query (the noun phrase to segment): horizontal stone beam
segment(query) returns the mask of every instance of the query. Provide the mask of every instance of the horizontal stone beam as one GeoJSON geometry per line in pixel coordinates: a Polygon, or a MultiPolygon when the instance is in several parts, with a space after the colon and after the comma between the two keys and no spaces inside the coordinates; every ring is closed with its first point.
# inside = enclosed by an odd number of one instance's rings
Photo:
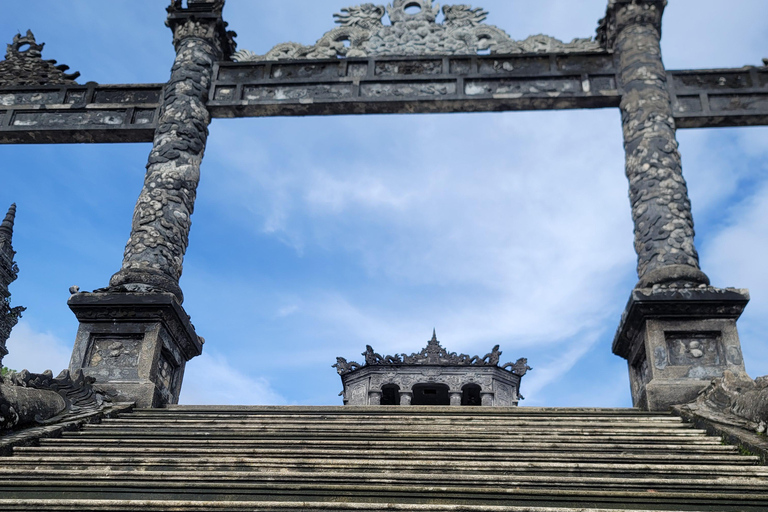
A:
{"type": "MultiPolygon", "coordinates": [[[[254,62],[243,63],[225,62],[217,63],[208,106],[214,118],[392,113],[430,113],[605,108],[618,108],[620,99],[612,53],[564,53],[479,56],[405,57],[254,62]]],[[[0,88],[0,143],[151,142],[156,129],[163,84],[105,85],[90,83],[85,85],[0,88]]],[[[749,67],[734,69],[667,71],[675,121],[678,128],[768,125],[768,67],[749,67]]]]}
{"type": "Polygon", "coordinates": [[[668,82],[673,105],[673,112],[678,128],[768,125],[768,67],[753,67],[750,66],[738,69],[726,69],[670,71],[668,82]]]}
{"type": "Polygon", "coordinates": [[[51,86],[32,86],[9,88],[0,88],[0,143],[72,143],[151,142],[154,135],[163,88],[163,84],[119,85],[100,85],[89,83],[85,85],[51,86]]]}
{"type": "Polygon", "coordinates": [[[491,56],[402,57],[234,63],[218,63],[208,107],[214,117],[258,117],[263,116],[465,112],[618,107],[619,101],[612,55],[607,53],[562,54],[491,56]]]}

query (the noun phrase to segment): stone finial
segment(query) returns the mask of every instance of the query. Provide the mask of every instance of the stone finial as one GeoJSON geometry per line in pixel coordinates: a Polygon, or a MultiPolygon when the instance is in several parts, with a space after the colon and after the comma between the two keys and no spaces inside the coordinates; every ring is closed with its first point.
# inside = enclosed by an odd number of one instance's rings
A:
{"type": "Polygon", "coordinates": [[[225,4],[225,0],[187,0],[185,7],[183,0],[171,0],[171,4],[167,7],[168,17],[165,24],[172,30],[174,35],[173,42],[177,52],[182,40],[189,38],[195,38],[204,40],[212,44],[223,59],[229,59],[236,49],[236,32],[227,30],[228,23],[223,20],[222,13],[225,4]]]}
{"type": "Polygon", "coordinates": [[[10,207],[4,219],[0,225],[0,366],[4,356],[8,354],[6,347],[6,342],[10,335],[12,328],[16,325],[25,307],[11,307],[9,285],[18,277],[18,268],[14,260],[15,252],[12,246],[13,230],[16,212],[16,206],[14,202],[10,207]]]}
{"type": "Polygon", "coordinates": [[[10,207],[4,219],[0,225],[0,237],[10,241],[12,238],[16,212],[16,205],[14,202],[10,207]]]}
{"type": "Polygon", "coordinates": [[[42,51],[45,43],[37,43],[32,32],[29,29],[23,37],[19,32],[14,38],[12,43],[7,45],[7,50],[4,61],[0,62],[0,86],[68,85],[76,84],[75,79],[80,76],[80,72],[66,73],[70,66],[57,64],[55,60],[42,60],[42,51]]]}
{"type": "Polygon", "coordinates": [[[613,48],[617,34],[629,25],[638,24],[649,24],[654,26],[660,35],[661,31],[661,21],[664,10],[667,4],[667,0],[609,0],[605,17],[599,20],[596,37],[597,42],[603,47],[609,50],[613,48]]]}

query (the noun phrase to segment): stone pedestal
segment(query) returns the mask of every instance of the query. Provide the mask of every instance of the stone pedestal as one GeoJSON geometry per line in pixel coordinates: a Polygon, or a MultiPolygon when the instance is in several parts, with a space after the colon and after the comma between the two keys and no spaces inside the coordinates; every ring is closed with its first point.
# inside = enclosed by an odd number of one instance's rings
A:
{"type": "Polygon", "coordinates": [[[400,405],[403,406],[410,406],[412,401],[413,395],[413,393],[409,391],[400,391],[400,405]]]}
{"type": "Polygon", "coordinates": [[[613,342],[613,352],[628,360],[633,406],[652,411],[664,411],[675,405],[687,403],[695,399],[697,394],[727,369],[746,376],[736,323],[749,299],[747,290],[719,289],[711,287],[634,289],[613,342]]]}
{"type": "Polygon", "coordinates": [[[188,316],[172,293],[79,293],[70,297],[68,304],[80,323],[70,365],[71,372],[81,368],[86,375],[94,377],[99,388],[116,395],[118,401],[135,401],[138,407],[160,407],[178,402],[186,362],[201,353],[204,340],[196,334],[188,316]]]}
{"type": "Polygon", "coordinates": [[[453,406],[461,406],[462,398],[462,393],[456,392],[451,392],[450,395],[450,405],[453,406]]]}

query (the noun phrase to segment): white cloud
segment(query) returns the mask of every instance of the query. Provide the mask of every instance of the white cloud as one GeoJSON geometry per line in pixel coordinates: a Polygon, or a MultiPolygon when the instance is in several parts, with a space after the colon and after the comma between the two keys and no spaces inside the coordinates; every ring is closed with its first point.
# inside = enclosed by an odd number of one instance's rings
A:
{"type": "Polygon", "coordinates": [[[60,371],[69,368],[72,347],[71,342],[65,342],[50,332],[40,332],[27,322],[22,319],[14,328],[6,346],[10,353],[3,360],[3,365],[18,371],[26,369],[34,373],[40,373],[50,369],[56,377],[60,371]]]}
{"type": "Polygon", "coordinates": [[[224,356],[218,353],[207,351],[200,356],[187,363],[180,400],[180,404],[191,405],[281,405],[286,404],[286,400],[273,389],[265,378],[246,375],[232,366],[224,356]]]}
{"type": "Polygon", "coordinates": [[[535,366],[534,370],[525,376],[525,385],[526,395],[534,397],[540,393],[549,384],[559,379],[563,378],[574,365],[591,349],[598,339],[597,333],[593,331],[579,337],[579,343],[572,342],[559,348],[560,354],[550,362],[535,366]]]}
{"type": "Polygon", "coordinates": [[[750,289],[751,300],[738,324],[747,370],[754,376],[768,374],[768,355],[765,350],[765,333],[768,329],[768,272],[766,272],[766,254],[768,254],[768,226],[765,221],[768,217],[768,181],[763,181],[749,197],[731,211],[728,217],[728,225],[703,245],[702,260],[711,277],[722,285],[750,289]]]}

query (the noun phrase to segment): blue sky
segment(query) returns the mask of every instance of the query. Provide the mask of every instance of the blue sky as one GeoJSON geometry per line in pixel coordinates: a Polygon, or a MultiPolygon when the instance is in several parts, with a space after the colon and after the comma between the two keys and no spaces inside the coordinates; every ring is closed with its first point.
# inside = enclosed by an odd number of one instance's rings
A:
{"type": "MultiPolygon", "coordinates": [[[[628,406],[630,401],[626,362],[610,352],[613,335],[636,276],[619,115],[613,109],[588,111],[213,120],[182,280],[186,309],[206,343],[203,355],[188,363],[181,403],[286,404],[339,404],[340,380],[331,366],[337,355],[358,360],[367,343],[382,353],[412,352],[424,347],[433,327],[449,350],[482,355],[500,343],[504,362],[526,356],[534,369],[522,381],[525,406],[628,406]]],[[[103,287],[119,267],[135,201],[142,184],[149,144],[1,146],[5,182],[0,191],[0,206],[19,203],[14,239],[21,276],[11,287],[14,304],[29,307],[8,342],[7,366],[38,371],[66,368],[78,323],[65,304],[71,284],[87,290],[103,287]]],[[[768,374],[768,273],[764,268],[768,238],[768,127],[683,130],[677,133],[692,201],[702,267],[716,286],[749,287],[753,299],[739,323],[747,370],[753,376],[768,374]]],[[[43,55],[82,73],[80,83],[157,83],[166,81],[173,58],[170,30],[163,26],[165,1],[121,2],[29,0],[4,6],[0,35],[9,43],[16,32],[31,29],[46,46],[43,55]]],[[[668,69],[757,66],[768,53],[768,4],[764,1],[671,0],[664,18],[662,49],[668,69]]],[[[341,0],[228,1],[225,14],[241,48],[260,53],[285,40],[311,44],[333,25],[333,13],[350,4],[341,0]]],[[[564,40],[590,36],[605,9],[606,0],[484,0],[476,3],[491,12],[487,22],[501,27],[517,40],[542,32],[564,40]]]]}

